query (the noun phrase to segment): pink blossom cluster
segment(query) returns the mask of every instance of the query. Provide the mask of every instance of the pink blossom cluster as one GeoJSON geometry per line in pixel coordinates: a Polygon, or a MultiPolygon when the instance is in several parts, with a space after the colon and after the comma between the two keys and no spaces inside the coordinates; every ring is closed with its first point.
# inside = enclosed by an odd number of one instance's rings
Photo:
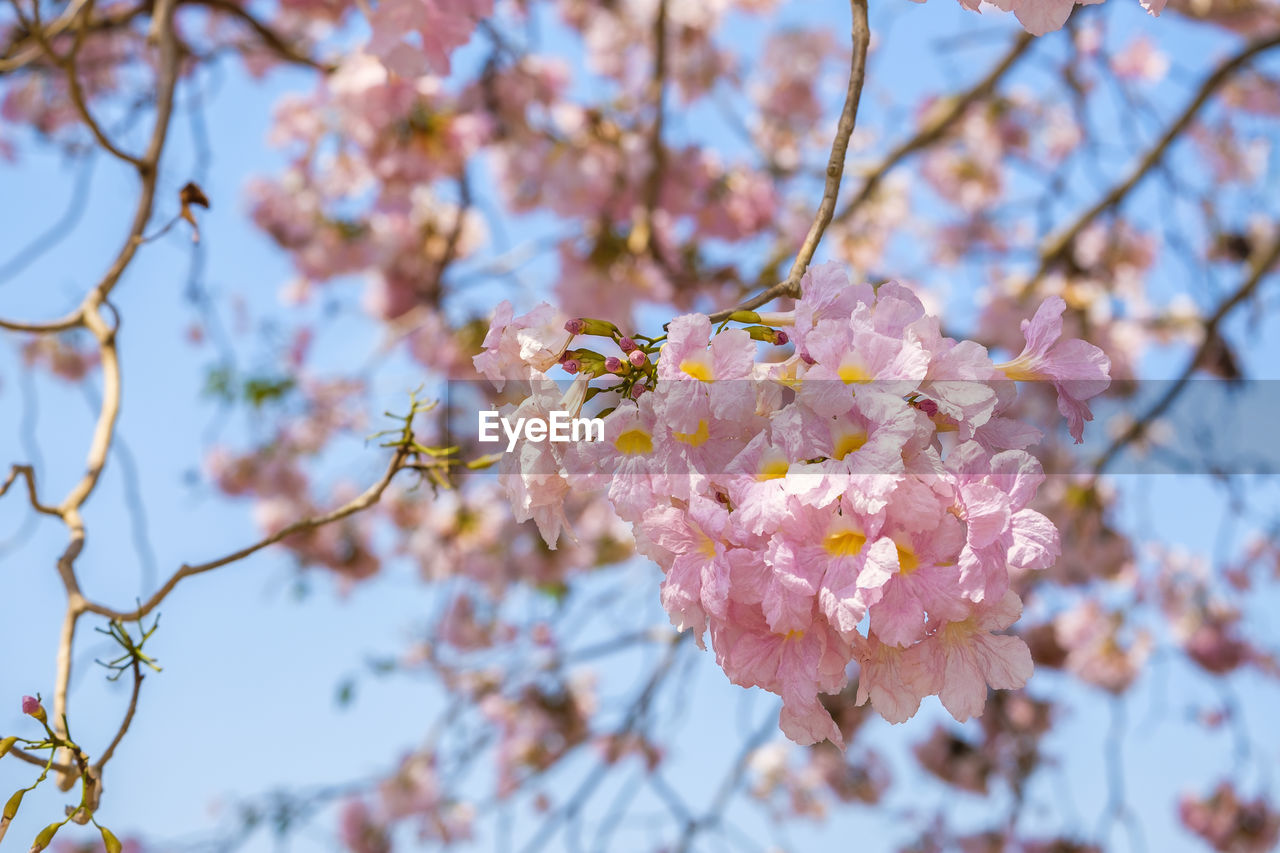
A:
{"type": "Polygon", "coordinates": [[[792,760],[794,751],[786,744],[774,742],[753,752],[748,765],[753,778],[750,792],[753,797],[769,803],[773,808],[775,818],[794,817],[823,818],[835,807],[845,804],[877,805],[893,780],[887,763],[877,752],[869,750],[855,756],[826,743],[804,750],[799,763],[792,760]]]}
{"type": "MultiPolygon", "coordinates": [[[[365,427],[360,407],[351,405],[365,390],[361,383],[341,380],[318,381],[304,378],[297,392],[304,406],[300,416],[284,421],[266,443],[240,455],[224,447],[212,447],[205,460],[205,469],[213,482],[224,494],[254,498],[253,517],[263,532],[274,533],[299,520],[324,513],[330,501],[348,501],[360,492],[351,482],[333,486],[322,500],[310,495],[310,480],[304,472],[305,461],[321,454],[337,436],[365,427]]],[[[377,519],[367,515],[357,515],[342,521],[286,537],[281,543],[308,565],[325,566],[349,583],[376,575],[382,563],[372,540],[377,519]]]]}
{"type": "MultiPolygon", "coordinates": [[[[1009,584],[1010,571],[1047,569],[1060,553],[1057,529],[1030,505],[1044,476],[1028,448],[1040,432],[1005,415],[1017,396],[1008,379],[1050,381],[1077,441],[1090,414],[1086,400],[1107,387],[1107,358],[1082,340],[1061,340],[1062,300],[1048,300],[1023,328],[1027,346],[1015,360],[997,367],[982,346],[945,337],[914,294],[897,284],[854,285],[835,263],[810,270],[793,311],[752,318],[785,328],[714,329],[705,315],[683,315],[668,323],[665,341],[613,336],[629,357],[595,360],[588,351],[572,350],[549,305],[524,318],[498,313],[476,367],[495,380],[531,377],[532,394],[508,416],[548,419],[550,410],[581,411],[592,376],[606,376],[621,398],[606,420],[606,442],[567,444],[522,442],[500,462],[503,484],[519,519],[534,519],[551,548],[566,530],[564,499],[581,488],[603,488],[619,516],[633,525],[638,547],[664,570],[661,598],[673,624],[703,642],[708,631],[719,664],[735,684],[761,687],[783,697],[782,730],[799,743],[844,740],[820,696],[845,689],[849,664],[859,662],[858,703],[869,701],[889,721],[903,722],[933,693],[959,721],[982,714],[989,688],[1020,688],[1032,671],[1031,655],[1022,639],[1001,633],[1017,620],[1023,604],[1009,584]],[[562,395],[543,372],[557,360],[579,375],[562,395]],[[783,361],[758,361],[758,341],[795,346],[783,361]]],[[[576,320],[569,333],[604,334],[610,325],[576,320]]]]}
{"type": "Polygon", "coordinates": [[[594,688],[590,678],[577,678],[548,689],[535,684],[528,685],[513,698],[494,691],[479,700],[480,710],[499,731],[497,792],[501,797],[515,792],[526,777],[543,772],[557,762],[576,746],[586,741],[590,733],[589,722],[595,710],[594,688]]]}
{"type": "MultiPolygon", "coordinates": [[[[649,84],[652,69],[644,45],[651,40],[658,3],[653,0],[617,0],[608,4],[589,0],[560,0],[558,6],[562,20],[581,34],[589,67],[593,72],[615,80],[631,93],[643,93],[649,84]]],[[[734,72],[736,66],[734,54],[716,36],[729,12],[740,11],[751,14],[766,12],[776,4],[775,0],[668,0],[665,5],[668,48],[668,74],[682,100],[686,104],[708,93],[718,80],[734,72]]]]}
{"type": "Polygon", "coordinates": [[[367,49],[384,63],[388,70],[401,77],[414,78],[430,73],[445,75],[450,73],[452,52],[470,40],[472,33],[480,21],[494,12],[494,0],[380,0],[369,15],[371,34],[367,49]]]}
{"type": "Polygon", "coordinates": [[[1215,850],[1224,853],[1263,853],[1274,850],[1280,841],[1280,814],[1270,807],[1265,798],[1245,800],[1230,782],[1223,781],[1207,797],[1184,796],[1179,805],[1179,815],[1184,826],[1199,836],[1215,850]]]}
{"type": "MultiPolygon", "coordinates": [[[[1089,5],[1102,2],[1102,0],[992,0],[992,6],[1007,12],[1013,12],[1024,29],[1034,35],[1041,35],[1062,28],[1076,5],[1089,5]]],[[[1158,16],[1166,4],[1166,0],[1139,0],[1143,9],[1153,16],[1158,16]]],[[[961,7],[977,12],[981,12],[982,0],[959,0],[961,7]]],[[[921,3],[925,0],[915,0],[921,3]]]]}

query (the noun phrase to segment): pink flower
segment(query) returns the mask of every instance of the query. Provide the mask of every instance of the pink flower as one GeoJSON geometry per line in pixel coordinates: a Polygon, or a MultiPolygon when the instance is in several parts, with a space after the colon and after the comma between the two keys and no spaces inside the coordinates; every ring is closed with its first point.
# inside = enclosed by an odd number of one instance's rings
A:
{"type": "Polygon", "coordinates": [[[985,707],[988,686],[998,689],[1018,689],[1025,685],[1034,670],[1027,644],[1019,637],[992,633],[1009,627],[1021,615],[1022,603],[1017,594],[1010,590],[997,602],[973,605],[968,618],[943,625],[920,646],[930,693],[938,693],[944,707],[960,722],[981,715],[985,707]]]}
{"type": "Polygon", "coordinates": [[[880,333],[873,327],[872,308],[860,304],[850,316],[842,320],[821,320],[806,339],[809,356],[815,363],[805,371],[799,390],[800,400],[819,415],[842,416],[848,411],[859,388],[873,382],[875,391],[901,396],[913,391],[926,376],[930,359],[928,354],[913,337],[902,338],[880,333]]]}
{"type": "Polygon", "coordinates": [[[352,853],[388,853],[392,848],[386,827],[381,823],[376,821],[368,806],[363,800],[352,799],[342,808],[339,819],[339,836],[346,849],[352,853]]]}
{"type": "MultiPolygon", "coordinates": [[[[576,541],[564,513],[564,502],[573,490],[562,467],[566,444],[557,442],[527,440],[527,432],[522,430],[520,439],[510,452],[504,453],[499,463],[500,481],[511,500],[514,516],[518,522],[534,520],[548,548],[555,551],[562,529],[567,530],[570,541],[576,541]]],[[[552,411],[568,412],[572,418],[579,415],[587,389],[587,377],[579,375],[564,395],[558,395],[557,385],[547,378],[537,381],[534,393],[517,407],[504,409],[503,415],[513,424],[523,417],[527,422],[539,420],[549,425],[552,411]]]]}
{"type": "Polygon", "coordinates": [[[870,628],[886,643],[903,647],[917,642],[925,633],[926,614],[931,623],[964,618],[967,612],[963,598],[957,559],[965,540],[964,528],[935,493],[919,480],[911,479],[900,484],[891,499],[891,520],[885,526],[895,545],[892,561],[893,575],[884,586],[882,598],[870,608],[870,628]]]}
{"type": "Polygon", "coordinates": [[[822,620],[814,621],[808,630],[780,634],[770,630],[759,606],[741,604],[730,600],[726,620],[712,620],[711,634],[718,661],[733,683],[746,687],[757,686],[781,696],[784,703],[779,724],[786,735],[798,744],[807,745],[827,739],[843,747],[843,738],[832,717],[818,699],[818,693],[837,693],[845,684],[845,665],[850,657],[850,647],[822,620]]]}
{"type": "Polygon", "coordinates": [[[966,523],[966,543],[960,555],[961,583],[968,597],[975,602],[1000,600],[1008,586],[1008,567],[1024,570],[1049,568],[1062,553],[1057,529],[1046,516],[1028,507],[1044,477],[1039,461],[1022,451],[1005,451],[991,456],[976,442],[968,442],[953,450],[947,461],[947,467],[957,472],[960,485],[957,495],[961,516],[966,523]]]}
{"type": "Polygon", "coordinates": [[[1262,796],[1250,801],[1242,798],[1231,782],[1222,781],[1208,797],[1199,798],[1189,794],[1183,796],[1179,804],[1179,815],[1182,823],[1214,849],[1223,853],[1265,853],[1273,850],[1280,839],[1280,816],[1262,796]]]}
{"type": "Polygon", "coordinates": [[[670,507],[653,508],[646,513],[640,527],[643,536],[667,554],[657,554],[666,572],[661,591],[662,602],[677,630],[693,629],[701,647],[708,613],[724,617],[728,603],[731,566],[727,555],[729,527],[728,512],[719,504],[705,497],[693,496],[687,510],[670,507]]]}
{"type": "Polygon", "coordinates": [[[404,77],[416,77],[429,72],[447,76],[450,71],[450,56],[453,50],[468,41],[479,19],[493,13],[493,0],[381,0],[370,16],[371,36],[368,49],[381,58],[390,70],[404,77]],[[404,36],[416,31],[422,41],[419,47],[404,41],[404,36]]]}
{"type": "Polygon", "coordinates": [[[573,337],[564,329],[565,317],[547,303],[541,303],[532,311],[518,318],[514,317],[511,303],[504,299],[497,307],[483,343],[484,351],[474,357],[473,362],[477,370],[492,381],[498,390],[502,390],[507,379],[525,379],[550,370],[558,361],[573,337]]]}
{"type": "Polygon", "coordinates": [[[35,697],[29,696],[24,696],[22,700],[22,713],[31,716],[35,716],[41,709],[41,704],[35,697]]]}
{"type": "Polygon", "coordinates": [[[799,354],[807,356],[806,340],[819,321],[826,319],[848,319],[855,307],[860,303],[870,305],[875,303],[875,293],[869,284],[852,285],[846,269],[839,263],[829,262],[811,266],[800,281],[802,297],[796,303],[794,318],[795,326],[794,340],[799,354]]]}
{"type": "Polygon", "coordinates": [[[771,537],[764,558],[769,569],[761,604],[770,629],[777,633],[806,630],[814,620],[817,607],[844,639],[852,641],[868,606],[880,599],[881,590],[894,568],[891,542],[885,538],[869,545],[864,524],[849,516],[840,516],[828,510],[811,510],[793,502],[791,513],[776,534],[771,537]]]}
{"type": "Polygon", "coordinates": [[[678,316],[667,325],[668,339],[659,352],[658,379],[668,385],[664,389],[666,399],[665,418],[674,428],[683,433],[695,433],[706,412],[720,419],[741,419],[754,407],[754,400],[744,392],[743,383],[727,380],[747,380],[753,376],[756,349],[747,332],[740,329],[729,329],[712,337],[709,319],[704,314],[678,316]]]}
{"type": "Polygon", "coordinates": [[[1024,349],[1015,360],[996,366],[1010,379],[1022,381],[1043,380],[1051,381],[1058,395],[1058,409],[1067,420],[1070,432],[1077,444],[1082,442],[1084,423],[1093,419],[1092,412],[1085,401],[1103,392],[1110,384],[1110,360],[1099,348],[1079,339],[1060,340],[1062,332],[1062,315],[1066,308],[1065,300],[1055,296],[1045,300],[1031,320],[1023,320],[1021,326],[1026,342],[1024,349]]]}
{"type": "Polygon", "coordinates": [[[873,631],[862,645],[859,655],[861,670],[859,676],[856,703],[861,706],[869,700],[874,708],[890,723],[901,723],[911,718],[918,710],[922,698],[930,692],[926,687],[930,677],[925,670],[919,646],[903,649],[891,644],[881,643],[873,631]],[[927,689],[920,689],[923,683],[927,689]]]}

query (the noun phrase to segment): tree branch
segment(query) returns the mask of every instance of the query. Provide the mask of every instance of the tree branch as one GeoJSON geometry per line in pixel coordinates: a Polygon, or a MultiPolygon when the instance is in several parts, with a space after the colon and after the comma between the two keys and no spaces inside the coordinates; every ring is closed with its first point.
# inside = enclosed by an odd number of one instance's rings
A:
{"type": "Polygon", "coordinates": [[[1097,217],[1120,204],[1141,181],[1163,158],[1172,145],[1190,125],[1212,95],[1239,69],[1259,54],[1280,45],[1280,34],[1274,34],[1269,37],[1251,42],[1247,47],[1218,66],[1201,84],[1192,99],[1124,179],[1117,183],[1096,203],[1065,228],[1047,240],[1041,251],[1038,267],[1025,287],[1023,292],[1027,292],[1051,269],[1065,258],[1079,234],[1097,217]]]}
{"type": "Polygon", "coordinates": [[[102,754],[94,765],[94,769],[100,774],[104,766],[110,761],[118,747],[128,732],[136,712],[142,683],[144,679],[139,662],[136,658],[132,661],[133,683],[130,700],[124,717],[112,741],[102,754]]]}
{"type": "Polygon", "coordinates": [[[33,466],[16,464],[11,467],[10,473],[0,485],[0,498],[5,495],[19,476],[23,477],[26,481],[30,504],[39,513],[61,518],[63,514],[56,508],[45,505],[39,502],[33,466]]]}
{"type": "Polygon", "coordinates": [[[849,140],[856,123],[856,116],[865,79],[866,55],[870,37],[867,0],[851,0],[853,49],[847,93],[829,158],[823,195],[817,214],[785,280],[776,284],[733,309],[728,309],[711,315],[712,322],[721,322],[735,311],[753,309],[777,298],[785,296],[795,298],[800,296],[800,282],[834,214],[844,170],[844,166],[849,140]]]}
{"type": "Polygon", "coordinates": [[[907,157],[938,142],[974,104],[989,97],[995,90],[1001,80],[1018,61],[1028,53],[1036,38],[1023,31],[1003,57],[984,77],[968,90],[945,100],[945,106],[923,127],[913,136],[897,145],[869,174],[856,196],[836,215],[836,220],[842,222],[848,219],[870,199],[890,172],[907,157]]]}
{"type": "Polygon", "coordinates": [[[377,503],[398,472],[406,467],[405,462],[409,456],[408,449],[398,448],[381,478],[360,495],[342,506],[327,513],[298,521],[250,545],[217,559],[203,563],[183,565],[146,601],[133,611],[120,611],[86,600],[82,604],[82,610],[123,622],[132,622],[140,620],[155,610],[182,580],[237,562],[292,535],[315,529],[355,514],[377,503]]]}
{"type": "Polygon", "coordinates": [[[1270,271],[1280,260],[1280,222],[1272,226],[1274,230],[1270,247],[1256,255],[1249,274],[1237,289],[1217,307],[1213,314],[1204,321],[1204,336],[1201,343],[1179,376],[1161,398],[1110,445],[1094,464],[1094,478],[1102,474],[1124,449],[1143,436],[1153,421],[1165,413],[1176,401],[1188,385],[1193,374],[1203,362],[1204,358],[1217,339],[1219,326],[1234,309],[1252,296],[1270,271]]]}

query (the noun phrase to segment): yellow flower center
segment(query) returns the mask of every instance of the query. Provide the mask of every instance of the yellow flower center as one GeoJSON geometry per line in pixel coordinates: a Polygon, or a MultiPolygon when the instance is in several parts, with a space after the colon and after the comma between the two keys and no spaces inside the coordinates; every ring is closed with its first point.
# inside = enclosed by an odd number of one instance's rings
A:
{"type": "Polygon", "coordinates": [[[848,355],[842,361],[837,371],[838,376],[845,384],[864,383],[869,381],[873,378],[858,359],[852,355],[848,355]]]}
{"type": "Polygon", "coordinates": [[[652,437],[648,432],[637,427],[621,432],[614,441],[615,446],[619,452],[626,455],[650,454],[653,450],[652,437]]]}
{"type": "Polygon", "coordinates": [[[761,482],[785,477],[789,469],[789,464],[786,458],[779,455],[766,455],[761,461],[759,472],[756,479],[761,482]]]}
{"type": "Polygon", "coordinates": [[[907,575],[915,571],[919,566],[919,560],[912,549],[908,546],[897,544],[897,551],[900,568],[899,573],[902,575],[907,575]]]}
{"type": "Polygon", "coordinates": [[[836,460],[843,460],[849,453],[859,451],[866,443],[869,437],[863,430],[853,430],[837,435],[834,444],[833,455],[836,460]]]}
{"type": "Polygon", "coordinates": [[[855,529],[848,528],[834,530],[827,535],[823,542],[824,549],[833,557],[852,557],[857,555],[866,543],[866,535],[855,529]]]}
{"type": "Polygon", "coordinates": [[[1019,358],[996,366],[998,370],[1002,371],[1008,379],[1016,381],[1033,381],[1043,378],[1043,374],[1035,369],[1031,359],[1027,358],[1019,358]]]}
{"type": "Polygon", "coordinates": [[[682,361],[680,367],[681,371],[693,378],[707,383],[713,379],[713,369],[710,354],[704,351],[689,356],[682,361]]]}
{"type": "Polygon", "coordinates": [[[697,430],[691,433],[686,433],[672,432],[673,437],[680,442],[685,443],[693,447],[699,447],[709,439],[709,432],[708,425],[706,420],[700,420],[697,430]]]}

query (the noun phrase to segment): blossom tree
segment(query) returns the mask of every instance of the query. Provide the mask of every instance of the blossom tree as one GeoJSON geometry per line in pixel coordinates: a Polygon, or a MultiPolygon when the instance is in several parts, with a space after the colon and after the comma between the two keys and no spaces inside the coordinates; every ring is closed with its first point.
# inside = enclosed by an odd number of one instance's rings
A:
{"type": "MultiPolygon", "coordinates": [[[[869,850],[906,851],[1273,850],[1280,841],[1280,811],[1268,786],[1276,757],[1277,639],[1266,618],[1280,573],[1268,372],[1280,357],[1271,293],[1280,253],[1280,6],[1272,0],[1005,0],[926,3],[645,0],[9,0],[0,12],[0,150],[10,228],[0,247],[0,428],[7,430],[0,491],[3,651],[0,782],[15,788],[0,814],[0,840],[35,851],[229,849],[278,841],[368,853],[405,849],[825,849],[860,832],[869,850]],[[132,808],[171,787],[159,768],[220,730],[192,715],[147,713],[157,682],[212,700],[228,685],[192,672],[166,640],[199,615],[201,585],[285,557],[296,588],[337,599],[367,625],[412,624],[408,647],[377,649],[359,674],[330,673],[349,715],[317,744],[278,724],[215,746],[239,782],[235,809],[179,838],[163,816],[132,808]],[[378,718],[356,696],[373,679],[405,680],[430,692],[409,744],[283,791],[255,784],[279,748],[323,754],[335,743],[362,748],[378,718]],[[51,226],[30,215],[54,178],[71,187],[71,203],[51,226]],[[599,434],[551,441],[560,416],[595,420],[599,434]],[[361,591],[382,587],[398,612],[362,612],[361,591]],[[89,400],[92,422],[73,428],[69,390],[89,400]],[[39,399],[53,400],[58,428],[39,426],[39,399]],[[146,421],[127,419],[126,373],[146,421]],[[144,421],[205,425],[155,432],[144,421]],[[486,412],[507,431],[486,440],[486,412]],[[238,256],[266,251],[275,268],[238,256]]],[[[291,696],[264,676],[256,717],[291,696]]],[[[279,627],[255,635],[256,649],[283,643],[279,627]]]]}

